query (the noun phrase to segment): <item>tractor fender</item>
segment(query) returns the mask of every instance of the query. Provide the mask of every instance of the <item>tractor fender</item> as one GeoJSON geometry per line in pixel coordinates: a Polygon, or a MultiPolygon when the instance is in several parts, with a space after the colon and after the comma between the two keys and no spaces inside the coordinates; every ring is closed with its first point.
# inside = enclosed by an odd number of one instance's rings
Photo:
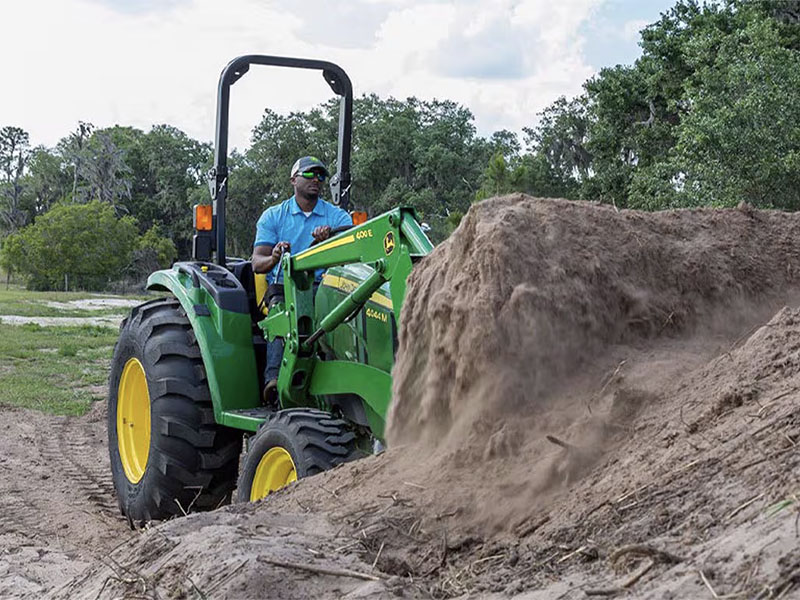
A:
{"type": "Polygon", "coordinates": [[[201,353],[214,410],[215,420],[221,424],[223,411],[254,408],[259,406],[259,380],[253,341],[252,324],[246,291],[230,271],[220,266],[209,263],[178,262],[171,269],[157,271],[148,276],[147,290],[168,292],[178,300],[190,323],[201,353]]]}

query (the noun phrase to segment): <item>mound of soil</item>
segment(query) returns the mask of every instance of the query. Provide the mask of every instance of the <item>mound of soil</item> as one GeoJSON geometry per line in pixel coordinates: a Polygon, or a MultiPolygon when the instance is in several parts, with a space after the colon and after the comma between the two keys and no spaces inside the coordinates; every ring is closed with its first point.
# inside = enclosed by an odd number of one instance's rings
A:
{"type": "Polygon", "coordinates": [[[610,345],[666,335],[684,334],[735,307],[795,284],[800,273],[800,216],[750,210],[691,210],[650,213],[617,210],[607,205],[536,199],[519,195],[488,200],[472,208],[455,234],[422,263],[411,275],[403,314],[388,435],[390,443],[440,438],[459,421],[469,426],[482,414],[507,415],[537,413],[546,396],[610,345]]]}
{"type": "Polygon", "coordinates": [[[414,269],[403,311],[387,452],[299,482],[253,505],[237,505],[154,526],[113,550],[52,593],[50,597],[299,597],[342,598],[508,596],[541,600],[620,596],[628,598],[788,598],[800,588],[800,453],[800,313],[796,280],[800,266],[800,215],[742,209],[678,211],[650,214],[580,203],[509,196],[474,205],[457,231],[414,269]]]}

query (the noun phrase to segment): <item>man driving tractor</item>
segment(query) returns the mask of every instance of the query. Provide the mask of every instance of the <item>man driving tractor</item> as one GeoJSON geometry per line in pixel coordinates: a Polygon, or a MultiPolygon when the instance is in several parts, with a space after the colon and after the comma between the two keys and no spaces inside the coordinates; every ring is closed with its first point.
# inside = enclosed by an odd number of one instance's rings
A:
{"type": "MultiPolygon", "coordinates": [[[[295,254],[307,249],[314,243],[328,239],[333,228],[353,225],[349,213],[320,198],[321,186],[330,175],[324,163],[316,157],[306,156],[295,161],[290,175],[295,194],[281,203],[265,210],[258,220],[252,260],[254,273],[266,273],[268,288],[266,302],[268,307],[284,300],[283,279],[279,266],[283,253],[290,250],[295,254]]],[[[264,402],[268,405],[277,404],[277,381],[283,349],[283,339],[278,338],[268,343],[265,376],[264,402]]],[[[316,284],[321,280],[322,271],[318,271],[315,278],[316,284]]]]}

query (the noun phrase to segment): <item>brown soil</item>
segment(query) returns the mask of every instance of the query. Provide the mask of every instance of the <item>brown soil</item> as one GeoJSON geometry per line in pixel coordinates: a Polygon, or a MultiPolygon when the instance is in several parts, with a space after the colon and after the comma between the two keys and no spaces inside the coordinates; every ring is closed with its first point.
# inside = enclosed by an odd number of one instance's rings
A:
{"type": "Polygon", "coordinates": [[[800,332],[800,215],[742,209],[641,213],[585,204],[511,196],[474,205],[455,234],[414,270],[404,309],[387,452],[303,481],[254,505],[235,505],[132,532],[118,517],[110,488],[102,407],[80,419],[53,418],[7,408],[0,411],[0,597],[109,598],[252,598],[514,597],[536,599],[609,597],[644,598],[791,598],[800,595],[800,332]]]}
{"type": "Polygon", "coordinates": [[[80,419],[45,415],[0,404],[0,598],[30,597],[36,598],[77,574],[125,540],[135,537],[120,515],[110,482],[104,407],[98,404],[90,413],[80,419]]]}

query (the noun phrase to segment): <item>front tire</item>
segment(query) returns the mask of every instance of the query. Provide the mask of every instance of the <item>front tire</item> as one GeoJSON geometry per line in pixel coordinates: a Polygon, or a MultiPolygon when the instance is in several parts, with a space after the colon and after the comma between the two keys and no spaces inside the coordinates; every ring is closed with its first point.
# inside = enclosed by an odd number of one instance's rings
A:
{"type": "Polygon", "coordinates": [[[108,433],[111,470],[120,510],[133,524],[165,519],[197,510],[210,510],[229,501],[236,480],[242,433],[216,424],[201,353],[189,321],[177,300],[165,297],[136,307],[122,325],[113,356],[109,384],[108,417],[108,433]]]}
{"type": "Polygon", "coordinates": [[[321,410],[309,409],[290,409],[276,412],[251,439],[248,450],[244,457],[238,484],[237,497],[238,502],[255,501],[299,479],[317,474],[343,463],[361,457],[362,453],[356,446],[356,436],[349,428],[347,422],[321,410]]]}

